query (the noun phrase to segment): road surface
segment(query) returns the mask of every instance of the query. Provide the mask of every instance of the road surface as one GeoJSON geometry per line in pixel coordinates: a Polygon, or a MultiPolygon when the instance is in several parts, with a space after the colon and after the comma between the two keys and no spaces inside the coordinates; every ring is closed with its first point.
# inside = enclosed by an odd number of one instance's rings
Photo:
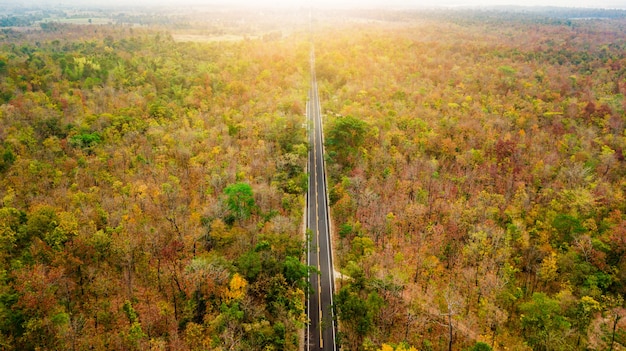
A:
{"type": "Polygon", "coordinates": [[[315,74],[315,59],[313,49],[311,55],[311,87],[309,94],[307,108],[307,117],[309,128],[309,139],[310,145],[308,162],[309,180],[309,185],[307,197],[307,226],[310,237],[308,247],[307,264],[318,269],[319,274],[311,273],[309,279],[311,286],[311,291],[307,300],[307,312],[309,320],[305,337],[306,350],[336,350],[335,337],[336,331],[332,308],[334,283],[330,237],[326,179],[324,167],[322,125],[317,85],[315,74]]]}

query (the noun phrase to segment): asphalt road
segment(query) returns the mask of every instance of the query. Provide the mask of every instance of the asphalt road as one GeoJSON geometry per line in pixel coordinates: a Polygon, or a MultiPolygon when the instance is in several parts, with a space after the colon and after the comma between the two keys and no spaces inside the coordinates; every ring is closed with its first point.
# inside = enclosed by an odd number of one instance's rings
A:
{"type": "Polygon", "coordinates": [[[335,338],[336,330],[332,308],[334,283],[330,237],[326,179],[324,168],[323,145],[322,125],[317,85],[315,74],[315,58],[312,50],[311,57],[311,89],[309,93],[307,108],[307,117],[309,128],[309,139],[310,145],[308,162],[309,180],[309,185],[307,197],[307,227],[311,236],[308,247],[307,264],[318,268],[319,274],[311,273],[309,279],[311,286],[311,292],[307,300],[307,312],[309,319],[305,341],[307,345],[306,350],[336,350],[335,338]]]}

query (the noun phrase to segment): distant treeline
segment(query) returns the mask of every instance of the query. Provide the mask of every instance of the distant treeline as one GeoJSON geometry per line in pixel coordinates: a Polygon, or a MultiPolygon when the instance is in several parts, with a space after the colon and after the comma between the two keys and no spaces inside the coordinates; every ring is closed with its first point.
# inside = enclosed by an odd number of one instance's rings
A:
{"type": "Polygon", "coordinates": [[[30,26],[36,21],[41,19],[40,17],[31,15],[21,16],[16,16],[10,15],[12,16],[4,16],[0,17],[0,27],[21,27],[30,26]]]}

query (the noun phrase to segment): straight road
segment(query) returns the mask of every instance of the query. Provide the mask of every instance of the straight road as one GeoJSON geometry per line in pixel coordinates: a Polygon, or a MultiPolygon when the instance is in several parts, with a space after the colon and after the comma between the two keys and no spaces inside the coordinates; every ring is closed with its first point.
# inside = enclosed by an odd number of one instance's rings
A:
{"type": "Polygon", "coordinates": [[[314,51],[311,50],[311,87],[309,94],[307,108],[307,120],[309,127],[309,141],[310,145],[308,162],[309,180],[309,185],[307,197],[307,227],[311,236],[309,241],[307,259],[310,266],[317,267],[319,274],[311,273],[309,279],[311,290],[307,300],[307,312],[309,319],[305,340],[307,345],[306,350],[336,350],[335,338],[336,332],[335,322],[332,309],[334,287],[332,257],[331,252],[326,180],[324,166],[322,125],[317,85],[315,74],[315,60],[314,51]]]}

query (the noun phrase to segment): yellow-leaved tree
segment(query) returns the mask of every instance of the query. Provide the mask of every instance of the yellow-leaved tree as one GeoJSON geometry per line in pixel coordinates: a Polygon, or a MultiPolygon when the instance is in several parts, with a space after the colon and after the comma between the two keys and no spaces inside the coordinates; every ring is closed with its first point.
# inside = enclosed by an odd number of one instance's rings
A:
{"type": "Polygon", "coordinates": [[[381,345],[381,349],[378,350],[381,351],[417,351],[417,349],[416,348],[405,343],[401,343],[395,346],[388,344],[383,344],[381,345]]]}
{"type": "Polygon", "coordinates": [[[240,300],[244,297],[246,288],[248,283],[242,276],[237,273],[235,273],[231,279],[229,285],[229,289],[225,293],[225,297],[227,301],[234,300],[240,300]]]}

